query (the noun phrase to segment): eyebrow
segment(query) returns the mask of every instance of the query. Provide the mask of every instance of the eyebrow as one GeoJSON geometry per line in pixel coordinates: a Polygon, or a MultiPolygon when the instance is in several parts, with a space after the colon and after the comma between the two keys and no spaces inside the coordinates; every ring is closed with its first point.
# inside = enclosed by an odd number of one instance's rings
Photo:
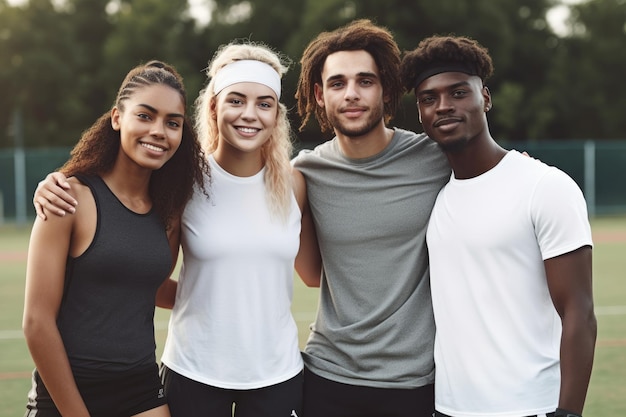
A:
{"type": "MultiPolygon", "coordinates": [[[[263,96],[259,96],[255,99],[267,100],[269,99],[275,101],[276,101],[276,98],[274,96],[270,95],[267,95],[263,96]]],[[[236,91],[231,91],[229,92],[228,92],[227,96],[232,94],[242,98],[247,98],[247,95],[240,93],[236,91]]]]}
{"type": "MultiPolygon", "coordinates": [[[[471,84],[467,81],[462,81],[445,87],[445,89],[449,90],[464,86],[468,86],[471,84]]],[[[416,93],[417,95],[426,94],[430,94],[435,92],[435,89],[430,89],[426,90],[421,90],[416,93]]]]}
{"type": "MultiPolygon", "coordinates": [[[[373,72],[368,72],[364,71],[356,74],[358,77],[365,78],[378,78],[377,74],[373,72]]],[[[330,76],[325,80],[327,82],[345,78],[345,74],[338,74],[330,76]]]]}
{"type": "MultiPolygon", "coordinates": [[[[147,104],[145,104],[141,103],[136,106],[141,107],[143,107],[154,113],[159,113],[159,111],[155,108],[154,107],[147,104]]],[[[184,118],[184,116],[183,114],[175,113],[171,113],[167,114],[167,117],[173,117],[184,118]]]]}

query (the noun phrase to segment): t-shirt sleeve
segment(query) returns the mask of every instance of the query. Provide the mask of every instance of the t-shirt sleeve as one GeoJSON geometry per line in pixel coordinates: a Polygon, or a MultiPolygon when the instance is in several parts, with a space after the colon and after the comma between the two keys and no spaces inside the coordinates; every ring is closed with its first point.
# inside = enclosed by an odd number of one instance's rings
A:
{"type": "Polygon", "coordinates": [[[588,217],[587,206],[582,192],[574,180],[562,171],[556,168],[550,168],[538,183],[531,202],[531,209],[535,231],[543,260],[549,259],[570,252],[587,245],[592,246],[592,238],[591,229],[588,217]]]}

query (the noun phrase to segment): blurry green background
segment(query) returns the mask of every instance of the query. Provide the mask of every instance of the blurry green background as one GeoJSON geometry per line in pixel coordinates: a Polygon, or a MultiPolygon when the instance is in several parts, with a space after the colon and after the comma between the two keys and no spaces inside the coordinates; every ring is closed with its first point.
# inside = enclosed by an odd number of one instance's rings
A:
{"type": "MultiPolygon", "coordinates": [[[[518,141],[589,139],[626,139],[626,84],[623,80],[626,69],[626,2],[622,0],[344,0],[192,0],[193,8],[186,0],[0,0],[0,148],[14,146],[16,120],[22,120],[24,147],[73,146],[82,131],[111,106],[118,87],[127,71],[141,61],[160,59],[174,64],[185,78],[191,103],[206,80],[203,70],[220,44],[243,38],[266,43],[290,57],[294,63],[285,80],[283,100],[292,109],[301,53],[308,42],[321,31],[331,30],[356,18],[369,18],[392,31],[402,51],[414,49],[422,38],[434,34],[453,34],[473,37],[490,49],[496,72],[488,83],[494,99],[494,109],[490,114],[490,126],[495,139],[518,141]]],[[[403,108],[398,112],[394,123],[400,127],[417,128],[414,101],[407,95],[403,108]]],[[[319,141],[317,130],[313,123],[299,136],[302,141],[319,141]]]]}

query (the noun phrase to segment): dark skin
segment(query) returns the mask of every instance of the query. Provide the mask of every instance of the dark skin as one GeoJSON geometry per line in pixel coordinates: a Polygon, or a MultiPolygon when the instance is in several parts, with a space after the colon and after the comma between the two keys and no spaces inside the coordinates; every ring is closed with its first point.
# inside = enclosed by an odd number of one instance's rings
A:
{"type": "MultiPolygon", "coordinates": [[[[491,94],[479,77],[457,72],[445,72],[425,79],[415,90],[419,114],[425,133],[440,145],[447,157],[457,179],[473,178],[488,171],[497,165],[507,152],[495,142],[489,131],[486,114],[492,107],[491,94]]],[[[592,368],[597,328],[593,307],[592,284],[592,249],[588,245],[567,253],[544,261],[548,288],[554,305],[562,321],[561,354],[561,381],[559,407],[582,415],[582,412],[592,368]]]]}

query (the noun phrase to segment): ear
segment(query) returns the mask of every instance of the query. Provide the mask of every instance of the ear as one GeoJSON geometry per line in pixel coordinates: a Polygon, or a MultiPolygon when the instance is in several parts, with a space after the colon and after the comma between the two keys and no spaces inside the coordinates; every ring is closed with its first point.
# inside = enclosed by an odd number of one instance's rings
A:
{"type": "Polygon", "coordinates": [[[484,111],[487,112],[493,107],[492,97],[491,96],[489,88],[487,86],[483,86],[482,93],[484,100],[484,111]]]}
{"type": "Polygon", "coordinates": [[[121,114],[118,108],[117,107],[113,107],[111,111],[111,123],[113,130],[117,131],[121,130],[121,121],[120,123],[121,114]]]}
{"type": "Polygon", "coordinates": [[[314,93],[317,104],[322,108],[324,108],[325,104],[323,96],[323,87],[319,84],[317,82],[314,86],[314,93]]]}
{"type": "Polygon", "coordinates": [[[217,120],[217,107],[216,98],[215,96],[210,99],[209,108],[209,115],[213,120],[217,120]]]}

